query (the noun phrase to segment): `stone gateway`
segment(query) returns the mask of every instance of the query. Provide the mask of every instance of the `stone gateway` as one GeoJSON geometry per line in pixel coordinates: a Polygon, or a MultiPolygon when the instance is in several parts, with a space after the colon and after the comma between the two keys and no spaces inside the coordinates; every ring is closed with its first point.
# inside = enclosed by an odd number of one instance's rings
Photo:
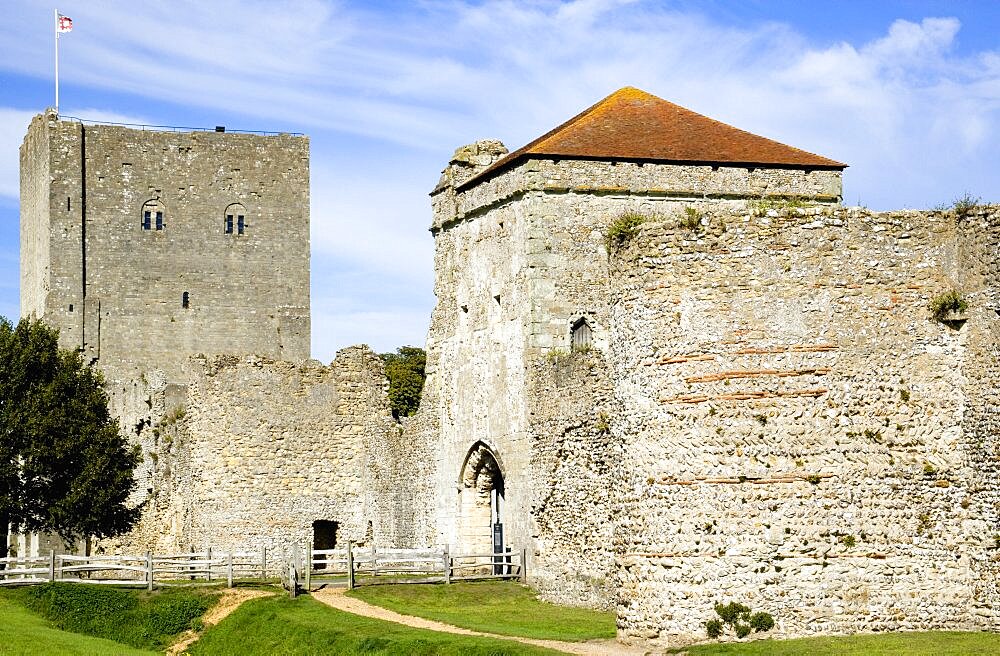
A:
{"type": "Polygon", "coordinates": [[[35,119],[22,148],[22,313],[43,317],[105,370],[123,427],[141,444],[146,458],[136,501],[146,504],[142,525],[105,549],[266,546],[279,550],[291,541],[364,541],[387,547],[448,546],[455,554],[527,547],[530,582],[552,601],[617,609],[620,640],[673,645],[703,639],[715,603],[739,602],[775,617],[774,636],[932,628],[998,630],[1000,626],[999,293],[1000,208],[875,213],[841,206],[843,164],[720,123],[636,89],[624,88],[517,151],[486,140],[457,149],[431,196],[436,299],[427,340],[427,377],[418,414],[399,424],[389,412],[382,361],[364,346],[344,349],[328,367],[308,358],[308,145],[303,136],[149,132],[63,121],[50,112],[35,119]],[[962,298],[964,311],[948,311],[941,298],[962,298]]]}

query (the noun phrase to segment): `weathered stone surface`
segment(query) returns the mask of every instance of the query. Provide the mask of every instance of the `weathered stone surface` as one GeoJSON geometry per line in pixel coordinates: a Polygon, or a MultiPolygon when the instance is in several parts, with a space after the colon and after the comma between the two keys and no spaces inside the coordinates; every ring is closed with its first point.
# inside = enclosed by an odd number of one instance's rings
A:
{"type": "Polygon", "coordinates": [[[471,173],[452,164],[433,193],[437,300],[428,340],[432,390],[417,417],[434,417],[436,426],[418,437],[437,441],[437,539],[462,546],[464,504],[450,501],[467,452],[484,442],[505,466],[505,504],[500,508],[509,544],[528,543],[533,553],[531,577],[547,597],[592,605],[617,605],[622,638],[672,643],[702,638],[715,601],[740,601],[775,615],[778,635],[940,627],[996,629],[997,458],[994,452],[996,368],[996,210],[957,219],[953,212],[873,212],[839,208],[839,173],[574,161],[529,160],[476,186],[454,190],[471,173]],[[627,211],[651,217],[632,244],[608,254],[603,241],[608,225],[627,211]],[[964,320],[939,323],[929,318],[930,297],[954,288],[972,305],[964,320]],[[584,317],[592,332],[590,352],[570,352],[571,328],[584,317]]]}
{"type": "Polygon", "coordinates": [[[317,520],[338,522],[337,542],[385,541],[378,518],[385,514],[386,500],[378,497],[384,472],[396,469],[391,459],[399,455],[399,430],[389,411],[382,360],[365,346],[341,350],[329,367],[313,360],[296,364],[254,356],[199,356],[191,359],[186,368],[187,389],[166,406],[166,413],[147,432],[153,437],[144,456],[151,464],[149,494],[141,526],[121,540],[104,543],[105,548],[128,551],[152,549],[159,552],[211,546],[220,550],[258,550],[264,546],[276,555],[293,543],[304,544],[313,539],[312,523],[317,520]]]}
{"type": "Polygon", "coordinates": [[[627,453],[615,552],[620,559],[619,621],[624,638],[645,639],[652,633],[667,641],[700,638],[715,601],[739,601],[774,614],[779,635],[930,628],[997,629],[1000,618],[996,582],[997,472],[995,420],[997,317],[994,311],[997,209],[959,220],[950,212],[897,212],[877,214],[861,210],[804,209],[766,213],[708,212],[698,233],[666,223],[648,224],[634,244],[612,257],[613,337],[610,342],[617,398],[628,411],[611,422],[627,453]],[[967,321],[959,328],[932,321],[927,307],[932,296],[959,289],[971,304],[967,321]]]}
{"type": "Polygon", "coordinates": [[[187,357],[200,353],[255,353],[296,362],[309,356],[309,181],[308,138],[208,132],[166,132],[64,121],[51,112],[34,117],[21,150],[22,190],[22,316],[38,316],[59,329],[64,347],[81,347],[113,379],[124,381],[156,368],[171,380],[178,380],[187,357]],[[162,229],[142,227],[143,207],[151,201],[162,214],[162,229]],[[226,214],[244,214],[244,234],[225,233],[226,214]]]}

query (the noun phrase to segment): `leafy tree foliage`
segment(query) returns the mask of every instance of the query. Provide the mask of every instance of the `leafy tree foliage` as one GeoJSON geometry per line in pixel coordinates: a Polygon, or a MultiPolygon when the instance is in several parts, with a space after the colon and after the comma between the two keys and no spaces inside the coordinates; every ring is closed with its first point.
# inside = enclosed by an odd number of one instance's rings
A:
{"type": "Polygon", "coordinates": [[[396,353],[385,353],[380,355],[385,364],[386,372],[390,382],[389,393],[390,403],[394,416],[398,418],[412,415],[417,411],[425,378],[426,354],[423,349],[411,346],[402,346],[397,349],[396,353]]]}
{"type": "Polygon", "coordinates": [[[125,501],[134,484],[133,471],[139,460],[138,449],[129,446],[108,410],[108,402],[101,373],[84,364],[79,353],[58,348],[58,332],[37,320],[22,319],[15,328],[8,320],[0,318],[0,532],[0,556],[7,555],[6,530],[8,522],[15,531],[53,531],[68,541],[85,536],[106,537],[121,534],[135,524],[139,510],[126,508],[125,501]]]}

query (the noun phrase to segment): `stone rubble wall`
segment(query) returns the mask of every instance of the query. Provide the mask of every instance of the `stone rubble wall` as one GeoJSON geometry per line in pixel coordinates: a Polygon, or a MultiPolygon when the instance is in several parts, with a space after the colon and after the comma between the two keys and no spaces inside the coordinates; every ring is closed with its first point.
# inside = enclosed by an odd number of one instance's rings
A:
{"type": "Polygon", "coordinates": [[[395,544],[392,535],[383,536],[378,518],[392,513],[391,500],[379,497],[380,475],[408,465],[391,461],[404,451],[398,426],[389,410],[384,369],[380,358],[365,346],[342,349],[329,367],[312,360],[296,364],[257,356],[196,356],[186,365],[187,389],[161,388],[159,402],[165,413],[144,433],[152,437],[146,459],[151,462],[150,493],[140,525],[128,536],[101,546],[118,551],[203,549],[256,551],[264,547],[278,554],[294,543],[302,545],[313,539],[312,522],[319,519],[339,522],[338,543],[370,541],[383,545],[395,544]]]}
{"type": "Polygon", "coordinates": [[[612,258],[613,315],[609,359],[620,413],[612,419],[612,432],[626,451],[621,512],[615,535],[620,585],[618,611],[621,638],[675,644],[702,639],[715,602],[737,601],[775,616],[777,636],[888,630],[997,629],[1000,613],[996,602],[997,464],[994,412],[987,410],[996,393],[996,247],[965,243],[996,224],[997,212],[958,220],[950,212],[873,212],[820,208],[766,213],[709,211],[698,233],[669,222],[647,223],[638,239],[612,258]],[[929,300],[954,288],[969,300],[968,320],[950,325],[929,319],[929,300]]]}
{"type": "Polygon", "coordinates": [[[536,552],[530,571],[531,582],[544,599],[555,603],[602,608],[614,608],[615,576],[613,542],[618,490],[615,484],[622,476],[620,469],[624,454],[619,442],[610,439],[610,421],[616,413],[606,362],[599,350],[537,357],[531,367],[529,397],[534,400],[530,423],[533,440],[531,475],[537,495],[530,512],[537,527],[536,552]]]}
{"type": "Polygon", "coordinates": [[[606,608],[614,601],[613,521],[622,450],[608,433],[614,400],[606,353],[611,333],[608,258],[604,243],[605,228],[625,211],[643,211],[677,217],[685,206],[745,204],[746,197],[794,196],[835,203],[841,194],[839,172],[538,159],[530,159],[491,178],[463,188],[465,183],[508,152],[500,142],[484,141],[457,149],[432,196],[437,301],[427,341],[428,378],[417,424],[426,431],[410,440],[437,442],[435,485],[437,540],[461,549],[462,508],[454,493],[465,456],[477,441],[483,441],[502,464],[506,490],[504,521],[507,545],[529,547],[532,555],[528,576],[547,599],[606,608]],[[584,317],[593,331],[593,353],[569,354],[571,326],[584,317]]]}

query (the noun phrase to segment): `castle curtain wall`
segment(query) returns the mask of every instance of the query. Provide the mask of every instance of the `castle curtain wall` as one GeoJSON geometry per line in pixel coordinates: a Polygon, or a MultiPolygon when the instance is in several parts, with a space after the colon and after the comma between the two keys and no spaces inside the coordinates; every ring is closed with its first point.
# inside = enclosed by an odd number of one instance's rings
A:
{"type": "Polygon", "coordinates": [[[617,399],[623,409],[612,430],[624,443],[627,477],[615,542],[621,583],[619,621],[623,637],[677,643],[701,638],[715,602],[736,601],[773,614],[780,635],[942,628],[996,628],[995,529],[996,457],[988,451],[995,423],[990,407],[996,386],[995,247],[971,236],[991,234],[996,214],[957,219],[954,213],[808,209],[761,213],[711,211],[699,233],[667,222],[649,224],[635,242],[612,258],[614,313],[610,356],[617,399]],[[954,288],[969,300],[969,313],[948,324],[930,319],[929,300],[954,288]]]}

